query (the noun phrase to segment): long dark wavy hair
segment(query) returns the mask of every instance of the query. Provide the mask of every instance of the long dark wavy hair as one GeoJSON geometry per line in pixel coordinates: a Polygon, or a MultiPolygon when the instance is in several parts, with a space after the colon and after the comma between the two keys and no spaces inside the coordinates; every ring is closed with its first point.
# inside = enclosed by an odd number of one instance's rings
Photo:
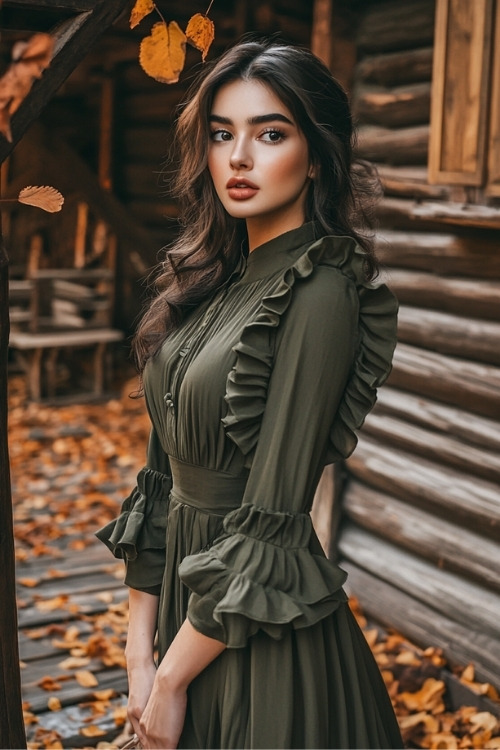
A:
{"type": "Polygon", "coordinates": [[[168,334],[178,326],[186,314],[208,297],[230,277],[237,265],[246,242],[245,220],[230,217],[218,199],[207,166],[207,157],[210,134],[209,118],[215,95],[222,86],[236,80],[258,80],[267,85],[290,111],[308,143],[310,160],[316,169],[306,200],[306,221],[315,220],[323,234],[352,236],[366,251],[366,272],[369,279],[376,274],[376,266],[371,239],[360,229],[368,224],[364,198],[368,195],[366,173],[353,165],[354,129],[347,95],[322,62],[307,50],[271,40],[244,40],[227,51],[216,62],[206,64],[202,73],[190,87],[185,105],[177,121],[174,151],[179,164],[171,179],[171,193],[178,200],[182,231],[158,267],[154,284],[154,295],[143,315],[133,341],[133,354],[140,373],[147,361],[158,351],[168,334]]]}

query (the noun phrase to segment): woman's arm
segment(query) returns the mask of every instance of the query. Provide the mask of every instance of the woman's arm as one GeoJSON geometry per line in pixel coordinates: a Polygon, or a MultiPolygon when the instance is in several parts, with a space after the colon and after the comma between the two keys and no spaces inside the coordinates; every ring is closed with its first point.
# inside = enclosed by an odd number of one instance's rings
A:
{"type": "Polygon", "coordinates": [[[191,681],[217,657],[226,647],[222,642],[208,637],[195,630],[187,618],[179,630],[158,669],[148,702],[140,721],[138,735],[144,748],[176,748],[183,728],[187,699],[187,688],[191,681]]]}
{"type": "Polygon", "coordinates": [[[140,734],[139,722],[151,693],[156,674],[156,667],[154,661],[154,645],[159,597],[131,588],[129,592],[129,624],[126,648],[125,652],[129,684],[128,717],[136,734],[140,734]]]}

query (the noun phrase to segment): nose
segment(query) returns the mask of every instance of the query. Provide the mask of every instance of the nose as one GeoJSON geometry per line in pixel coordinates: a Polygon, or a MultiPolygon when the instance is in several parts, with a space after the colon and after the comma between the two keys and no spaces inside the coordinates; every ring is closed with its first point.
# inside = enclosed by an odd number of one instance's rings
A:
{"type": "Polygon", "coordinates": [[[233,140],[233,147],[230,156],[230,164],[232,168],[236,170],[241,169],[251,169],[253,165],[253,162],[248,141],[246,138],[241,138],[233,140]]]}

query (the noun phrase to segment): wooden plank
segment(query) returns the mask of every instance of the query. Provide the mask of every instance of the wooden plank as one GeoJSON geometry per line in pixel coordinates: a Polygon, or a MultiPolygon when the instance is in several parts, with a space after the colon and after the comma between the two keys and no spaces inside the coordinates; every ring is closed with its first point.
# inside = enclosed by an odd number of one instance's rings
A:
{"type": "Polygon", "coordinates": [[[49,333],[45,333],[13,332],[10,342],[11,347],[26,350],[39,348],[62,347],[76,347],[89,345],[100,342],[104,342],[109,343],[121,340],[124,335],[122,331],[110,329],[97,328],[90,330],[77,330],[71,331],[63,330],[59,332],[49,333]]]}
{"type": "Polygon", "coordinates": [[[446,313],[417,307],[401,306],[399,311],[398,322],[398,337],[399,341],[446,354],[457,355],[467,359],[490,364],[500,365],[500,323],[446,313]]]}
{"type": "Polygon", "coordinates": [[[389,266],[441,273],[446,276],[469,276],[482,279],[500,279],[500,254],[498,250],[498,236],[486,236],[482,237],[432,232],[410,230],[405,232],[383,227],[375,236],[377,256],[382,263],[389,266]]]}
{"type": "Polygon", "coordinates": [[[496,451],[488,451],[474,447],[450,436],[444,436],[388,415],[378,413],[373,413],[368,417],[363,429],[363,433],[372,436],[384,444],[391,444],[398,448],[423,457],[432,460],[438,455],[441,463],[446,466],[450,466],[500,485],[500,457],[496,451]]]}
{"type": "Polygon", "coordinates": [[[465,185],[481,185],[483,181],[488,108],[489,71],[493,6],[492,0],[475,0],[474,4],[466,0],[437,0],[430,141],[429,152],[429,181],[465,185]]]}
{"type": "Polygon", "coordinates": [[[403,164],[407,165],[420,164],[426,164],[427,160],[429,135],[429,125],[423,125],[404,128],[392,129],[369,125],[363,125],[358,128],[358,141],[355,153],[360,157],[377,162],[385,162],[391,164],[403,164]]]}
{"type": "Polygon", "coordinates": [[[427,351],[401,343],[396,349],[389,384],[402,389],[439,400],[446,404],[451,404],[492,419],[500,419],[500,370],[494,366],[470,362],[466,360],[427,351]]]}
{"type": "Polygon", "coordinates": [[[465,627],[480,631],[494,638],[500,639],[500,623],[498,615],[500,611],[500,595],[466,580],[463,576],[443,570],[435,563],[431,563],[347,521],[342,528],[338,543],[342,556],[373,575],[397,588],[465,627]]]}
{"type": "Polygon", "coordinates": [[[370,123],[384,127],[398,128],[421,125],[429,122],[430,112],[430,98],[431,84],[426,82],[382,89],[376,87],[358,86],[353,101],[353,111],[358,121],[364,123],[370,123]]]}
{"type": "Polygon", "coordinates": [[[367,615],[388,628],[396,629],[422,648],[426,648],[432,645],[443,649],[443,653],[452,666],[463,666],[471,662],[476,666],[476,679],[498,685],[500,672],[500,653],[498,647],[498,640],[487,636],[480,632],[463,627],[449,618],[438,614],[433,609],[362,570],[347,560],[341,563],[348,573],[347,591],[356,595],[367,615]]]}
{"type": "MultiPolygon", "coordinates": [[[[494,229],[496,230],[500,228],[500,209],[496,207],[465,203],[440,203],[429,201],[424,201],[420,203],[413,203],[408,208],[413,218],[426,220],[459,226],[474,227],[482,229],[494,229]]],[[[438,181],[443,183],[443,178],[438,181]]]]}
{"type": "MultiPolygon", "coordinates": [[[[471,541],[483,548],[477,550],[471,549],[466,561],[457,557],[456,548],[451,554],[451,559],[462,568],[472,563],[477,555],[478,566],[474,575],[481,575],[483,581],[500,590],[500,546],[486,537],[497,539],[500,526],[500,507],[498,485],[446,467],[418,456],[377,443],[363,436],[347,464],[349,471],[361,481],[379,490],[406,501],[399,507],[406,523],[413,515],[413,510],[424,526],[430,523],[438,525],[438,519],[451,517],[455,520],[447,537],[457,545],[462,543],[470,532],[465,529],[473,529],[471,541]],[[491,556],[489,566],[485,556],[487,549],[491,556]],[[407,503],[412,503],[416,508],[411,508],[407,503]]],[[[378,501],[380,505],[372,507],[374,523],[377,507],[380,514],[387,515],[387,530],[396,528],[389,518],[394,504],[386,498],[378,501]]],[[[443,545],[438,545],[431,559],[441,559],[443,545]]],[[[383,524],[377,519],[377,529],[383,524]]],[[[348,491],[344,499],[347,504],[348,491]]],[[[369,512],[370,508],[366,507],[364,512],[369,512]]],[[[419,541],[427,547],[427,542],[419,541]]]]}
{"type": "Polygon", "coordinates": [[[457,277],[446,278],[429,273],[398,269],[391,269],[382,273],[382,277],[396,295],[400,303],[408,305],[433,308],[474,318],[500,320],[500,283],[492,281],[475,279],[465,279],[457,277]]]}
{"type": "Polygon", "coordinates": [[[373,83],[383,86],[393,86],[432,80],[432,70],[433,47],[419,48],[386,54],[367,56],[359,62],[356,68],[356,79],[368,83],[373,83]]]}
{"type": "Polygon", "coordinates": [[[415,424],[461,440],[468,444],[493,451],[500,455],[500,422],[475,415],[458,408],[450,407],[428,399],[392,388],[386,386],[379,391],[374,414],[388,414],[399,418],[407,422],[415,424]]]}
{"type": "Polygon", "coordinates": [[[498,545],[482,536],[413,506],[381,491],[375,490],[358,481],[349,481],[344,499],[344,511],[347,518],[357,525],[436,565],[441,569],[459,575],[462,579],[477,583],[497,596],[500,589],[499,571],[500,567],[500,553],[498,545]]]}
{"type": "MultiPolygon", "coordinates": [[[[53,623],[59,623],[67,621],[74,613],[85,614],[94,614],[107,611],[109,607],[110,603],[107,596],[102,596],[106,591],[102,590],[96,595],[78,594],[74,596],[70,596],[65,609],[60,609],[44,611],[37,609],[34,607],[20,608],[18,618],[19,624],[19,628],[37,627],[53,623]]],[[[109,592],[112,598],[111,602],[116,604],[125,600],[128,596],[128,592],[125,586],[121,586],[109,592]]]]}
{"type": "Polygon", "coordinates": [[[333,13],[332,0],[314,0],[313,5],[313,17],[311,33],[311,51],[328,67],[330,67],[332,51],[332,21],[333,13]]]}
{"type": "Polygon", "coordinates": [[[51,693],[35,687],[31,685],[23,686],[23,699],[29,701],[31,707],[30,710],[34,713],[42,712],[47,710],[47,701],[51,694],[57,696],[61,701],[62,705],[74,705],[92,699],[92,692],[97,689],[104,690],[111,688],[118,692],[127,692],[127,680],[125,670],[113,669],[115,670],[107,670],[97,675],[99,683],[98,687],[91,690],[82,687],[72,680],[62,684],[64,685],[61,691],[51,693]]]}

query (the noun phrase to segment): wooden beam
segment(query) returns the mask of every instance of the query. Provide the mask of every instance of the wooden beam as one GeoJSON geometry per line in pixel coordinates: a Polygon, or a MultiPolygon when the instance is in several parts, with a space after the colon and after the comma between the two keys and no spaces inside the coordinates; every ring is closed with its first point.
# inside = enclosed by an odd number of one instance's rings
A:
{"type": "Polygon", "coordinates": [[[368,160],[379,162],[386,162],[390,164],[425,164],[427,160],[429,135],[429,125],[423,125],[404,128],[394,129],[368,125],[364,125],[358,129],[358,142],[356,150],[357,155],[368,160]]]}
{"type": "Polygon", "coordinates": [[[3,6],[8,7],[32,8],[35,6],[39,9],[47,9],[53,11],[61,10],[77,12],[91,11],[95,8],[96,4],[95,0],[4,0],[3,6]]]}
{"type": "Polygon", "coordinates": [[[359,62],[356,71],[357,78],[367,83],[374,83],[385,86],[405,85],[425,81],[431,81],[432,75],[433,47],[426,47],[385,54],[376,55],[365,58],[359,62]]]}
{"type": "Polygon", "coordinates": [[[314,0],[313,13],[313,18],[311,34],[311,51],[328,67],[330,68],[332,52],[332,27],[333,5],[332,0],[314,0]]]}
{"type": "Polygon", "coordinates": [[[4,437],[0,442],[0,569],[2,573],[2,604],[0,608],[0,748],[26,748],[26,741],[21,702],[21,697],[17,629],[17,613],[15,583],[15,572],[13,522],[8,442],[6,437],[8,433],[7,366],[8,354],[9,327],[8,257],[0,235],[0,433],[4,437]]]}
{"type": "Polygon", "coordinates": [[[97,0],[90,10],[62,23],[55,33],[57,38],[54,57],[49,67],[40,79],[36,81],[28,95],[12,118],[12,130],[13,142],[9,143],[4,137],[0,142],[0,162],[4,161],[13,149],[31,123],[37,118],[43,108],[82,59],[96,40],[117,18],[128,5],[128,0],[97,0]]]}

